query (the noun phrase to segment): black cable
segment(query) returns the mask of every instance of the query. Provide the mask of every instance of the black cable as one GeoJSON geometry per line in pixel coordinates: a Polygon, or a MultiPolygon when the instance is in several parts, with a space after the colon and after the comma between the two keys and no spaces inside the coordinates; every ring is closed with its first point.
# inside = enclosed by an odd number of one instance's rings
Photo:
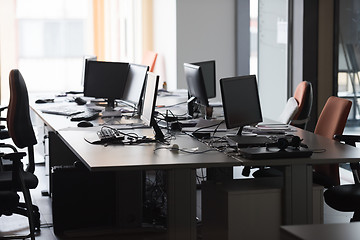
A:
{"type": "Polygon", "coordinates": [[[160,106],[155,107],[158,108],[167,108],[176,106],[187,103],[187,101],[183,101],[185,102],[182,102],[170,105],[165,105],[160,107],[160,106]]]}
{"type": "Polygon", "coordinates": [[[203,129],[205,129],[209,128],[217,126],[216,127],[214,130],[214,132],[216,132],[218,128],[224,121],[223,119],[221,122],[214,124],[202,127],[199,128],[192,132],[192,134],[193,134],[203,129]]]}

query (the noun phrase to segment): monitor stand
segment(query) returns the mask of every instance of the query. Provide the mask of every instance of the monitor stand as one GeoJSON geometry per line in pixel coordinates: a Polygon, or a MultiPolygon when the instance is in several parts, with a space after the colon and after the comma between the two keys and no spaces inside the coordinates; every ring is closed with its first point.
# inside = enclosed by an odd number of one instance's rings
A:
{"type": "Polygon", "coordinates": [[[122,112],[118,110],[114,110],[115,106],[115,100],[113,99],[108,99],[107,102],[108,103],[107,106],[106,106],[104,111],[102,111],[102,118],[113,117],[120,117],[122,116],[122,112]]]}
{"type": "Polygon", "coordinates": [[[228,134],[225,136],[230,136],[234,137],[232,136],[245,137],[256,137],[257,135],[256,133],[244,132],[243,131],[243,126],[241,126],[238,130],[236,134],[228,134]]]}

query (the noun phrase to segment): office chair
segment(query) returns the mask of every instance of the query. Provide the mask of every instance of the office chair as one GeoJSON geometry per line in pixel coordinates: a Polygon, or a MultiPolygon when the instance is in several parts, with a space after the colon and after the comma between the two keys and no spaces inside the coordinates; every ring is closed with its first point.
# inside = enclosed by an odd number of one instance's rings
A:
{"type": "MultiPolygon", "coordinates": [[[[335,135],[341,135],[345,127],[352,103],[351,101],[337,97],[332,96],[328,98],[328,99],[319,117],[315,128],[314,133],[325,137],[333,140],[335,135]]],[[[339,164],[331,164],[329,165],[317,165],[313,166],[314,173],[313,178],[314,183],[317,183],[327,188],[338,185],[340,184],[339,169],[339,164]]]]}
{"type": "Polygon", "coordinates": [[[296,113],[293,117],[290,122],[291,125],[298,127],[302,129],[306,129],[308,121],[309,121],[312,107],[313,99],[313,94],[312,85],[310,82],[306,81],[302,81],[297,87],[294,93],[294,97],[296,100],[298,104],[298,109],[296,113]]]}
{"type": "MultiPolygon", "coordinates": [[[[1,201],[0,210],[0,217],[3,215],[9,216],[9,215],[13,214],[14,210],[16,209],[19,202],[19,197],[17,193],[12,191],[1,191],[0,189],[0,203],[1,201]]],[[[0,179],[1,177],[1,171],[0,173],[0,179]]]]}
{"type": "MultiPolygon", "coordinates": [[[[339,135],[343,132],[350,110],[352,104],[351,101],[332,96],[328,98],[328,100],[323,108],[316,125],[314,133],[328,138],[330,139],[334,139],[334,135],[339,135]]],[[[334,186],[339,185],[340,181],[339,174],[339,168],[338,164],[331,164],[329,165],[319,165],[313,166],[313,182],[317,184],[321,185],[327,188],[334,186]]],[[[253,177],[280,177],[284,174],[277,168],[272,167],[268,168],[261,169],[253,173],[253,177]]]]}
{"type": "MultiPolygon", "coordinates": [[[[354,212],[353,216],[350,220],[350,222],[360,221],[360,178],[359,180],[360,172],[360,166],[358,162],[356,163],[352,163],[350,164],[352,171],[354,180],[354,184],[347,184],[335,186],[328,188],[324,193],[324,200],[328,205],[336,210],[346,212],[354,212]]],[[[335,139],[350,145],[356,147],[356,142],[360,142],[360,136],[350,135],[335,135],[335,139]]]]}
{"type": "Polygon", "coordinates": [[[7,126],[9,134],[14,144],[21,149],[26,147],[28,151],[28,165],[25,172],[21,160],[27,154],[23,152],[17,152],[16,148],[8,144],[1,144],[0,147],[7,147],[12,149],[15,153],[6,154],[1,157],[12,161],[12,171],[4,170],[1,172],[0,185],[0,191],[3,190],[21,191],[24,196],[24,203],[19,203],[14,213],[20,214],[28,217],[30,230],[29,236],[34,240],[35,231],[40,230],[40,215],[38,207],[32,204],[30,189],[35,189],[38,184],[38,179],[34,174],[35,167],[33,146],[37,143],[31,122],[29,105],[28,94],[25,82],[19,70],[11,70],[9,77],[10,93],[10,98],[7,115],[7,126]],[[16,177],[15,170],[19,172],[19,180],[13,179],[16,177]]]}
{"type": "MultiPolygon", "coordinates": [[[[313,100],[313,95],[312,84],[307,81],[303,81],[299,83],[294,93],[294,97],[290,98],[289,99],[282,113],[279,117],[278,121],[279,121],[285,124],[290,124],[294,126],[298,127],[302,129],[306,129],[310,116],[313,100]]],[[[261,167],[261,168],[253,173],[253,177],[278,177],[282,176],[282,172],[278,168],[274,167],[268,168],[261,167]]],[[[248,175],[250,171],[247,167],[244,170],[244,175],[248,175]]]]}
{"type": "Polygon", "coordinates": [[[142,61],[141,65],[142,64],[143,65],[149,66],[149,71],[152,72],[154,71],[156,61],[158,54],[154,52],[150,51],[146,51],[143,56],[142,61]]]}
{"type": "Polygon", "coordinates": [[[289,98],[285,106],[285,107],[277,120],[281,123],[286,124],[290,124],[294,117],[297,113],[299,109],[298,103],[296,99],[294,97],[290,97],[292,98],[289,98]]]}

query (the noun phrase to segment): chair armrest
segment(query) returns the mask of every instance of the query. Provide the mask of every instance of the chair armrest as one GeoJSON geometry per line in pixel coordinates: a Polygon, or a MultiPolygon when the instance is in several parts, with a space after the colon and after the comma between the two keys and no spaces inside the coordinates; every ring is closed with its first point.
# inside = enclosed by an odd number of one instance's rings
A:
{"type": "MultiPolygon", "coordinates": [[[[356,147],[356,143],[359,142],[360,142],[360,135],[334,135],[334,139],[349,145],[356,147]]],[[[356,184],[360,184],[360,165],[357,161],[356,163],[350,163],[350,165],[353,175],[354,181],[356,184]]]]}
{"type": "Polygon", "coordinates": [[[0,148],[9,148],[13,150],[13,152],[18,152],[17,148],[10,144],[2,143],[0,143],[0,148]]]}
{"type": "Polygon", "coordinates": [[[345,143],[350,145],[355,146],[356,141],[357,142],[360,142],[360,135],[334,135],[334,139],[340,141],[345,142],[345,143]]]}
{"type": "Polygon", "coordinates": [[[26,153],[24,152],[13,152],[15,153],[10,153],[4,154],[3,153],[2,158],[7,159],[13,161],[20,161],[25,155],[26,157],[26,153]]]}
{"type": "Polygon", "coordinates": [[[8,108],[8,106],[1,106],[0,104],[0,112],[8,108]]]}

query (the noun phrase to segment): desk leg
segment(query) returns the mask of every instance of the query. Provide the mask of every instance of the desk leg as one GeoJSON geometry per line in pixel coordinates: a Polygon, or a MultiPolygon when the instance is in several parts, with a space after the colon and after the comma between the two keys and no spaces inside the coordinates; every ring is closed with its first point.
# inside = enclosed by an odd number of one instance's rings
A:
{"type": "Polygon", "coordinates": [[[284,220],[284,224],[311,224],[313,221],[313,208],[312,185],[313,187],[312,178],[312,166],[304,165],[293,165],[285,167],[284,192],[284,201],[285,205],[284,220]]]}
{"type": "Polygon", "coordinates": [[[195,240],[196,238],[196,174],[195,169],[173,169],[168,171],[168,228],[169,240],[195,240]]]}

